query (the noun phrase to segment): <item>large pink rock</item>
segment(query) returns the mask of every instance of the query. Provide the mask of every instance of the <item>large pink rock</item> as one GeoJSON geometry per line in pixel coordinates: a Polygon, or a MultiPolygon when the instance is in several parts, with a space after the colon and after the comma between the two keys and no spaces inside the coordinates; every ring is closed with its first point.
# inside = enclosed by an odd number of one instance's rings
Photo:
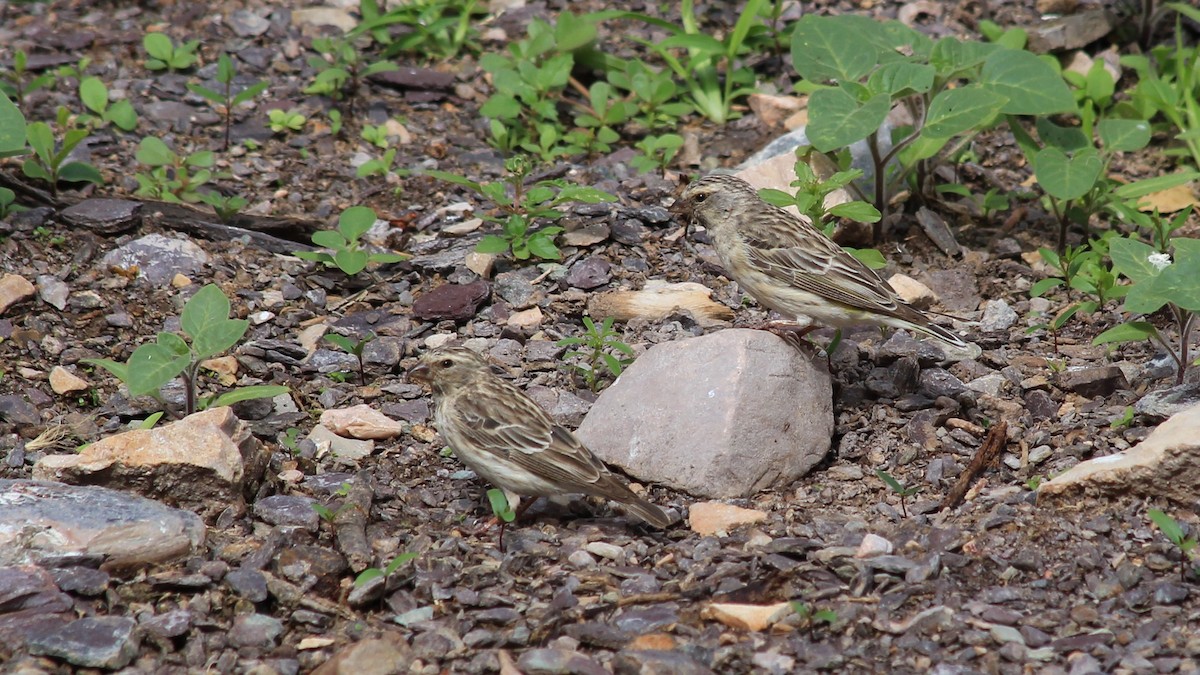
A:
{"type": "Polygon", "coordinates": [[[830,375],[823,360],[810,356],[808,348],[796,348],[770,332],[730,328],[705,336],[658,344],[637,359],[598,399],[577,431],[578,435],[602,460],[620,467],[640,480],[664,484],[698,496],[722,498],[749,496],[763,490],[783,487],[809,472],[829,452],[834,423],[830,375]]]}

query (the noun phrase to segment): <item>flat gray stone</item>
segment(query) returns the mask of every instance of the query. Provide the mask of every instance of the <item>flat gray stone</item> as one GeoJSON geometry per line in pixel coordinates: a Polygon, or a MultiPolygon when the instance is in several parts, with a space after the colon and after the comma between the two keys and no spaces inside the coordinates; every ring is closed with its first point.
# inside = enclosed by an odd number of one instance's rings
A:
{"type": "Polygon", "coordinates": [[[203,545],[206,529],[198,516],[143,497],[96,486],[71,486],[59,483],[27,480],[0,480],[0,565],[36,563],[60,563],[72,560],[96,559],[123,567],[166,561],[194,553],[203,545]]]}
{"type": "Polygon", "coordinates": [[[125,667],[136,656],[139,644],[135,621],[129,617],[107,616],[81,618],[46,634],[37,636],[29,640],[30,653],[49,655],[82,667],[114,669],[125,667]]]}
{"type": "Polygon", "coordinates": [[[153,286],[162,286],[171,280],[177,273],[187,276],[192,276],[201,270],[209,261],[209,255],[191,240],[183,238],[171,237],[155,233],[139,238],[111,251],[102,258],[101,264],[105,270],[114,267],[125,269],[137,269],[139,273],[139,280],[143,280],[153,286]]]}
{"type": "Polygon", "coordinates": [[[825,367],[775,335],[765,331],[730,329],[708,335],[656,345],[634,362],[598,399],[577,431],[579,437],[602,459],[641,480],[664,484],[699,496],[721,498],[750,496],[762,490],[784,486],[809,472],[829,451],[834,423],[830,377],[825,367]]]}

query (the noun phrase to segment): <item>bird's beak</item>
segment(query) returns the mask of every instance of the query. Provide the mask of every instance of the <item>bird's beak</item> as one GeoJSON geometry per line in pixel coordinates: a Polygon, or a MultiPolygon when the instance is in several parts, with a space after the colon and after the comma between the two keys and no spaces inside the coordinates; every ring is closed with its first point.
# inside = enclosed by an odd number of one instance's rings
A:
{"type": "Polygon", "coordinates": [[[427,364],[422,363],[412,368],[408,373],[408,379],[412,381],[423,382],[430,382],[430,370],[427,364]]]}

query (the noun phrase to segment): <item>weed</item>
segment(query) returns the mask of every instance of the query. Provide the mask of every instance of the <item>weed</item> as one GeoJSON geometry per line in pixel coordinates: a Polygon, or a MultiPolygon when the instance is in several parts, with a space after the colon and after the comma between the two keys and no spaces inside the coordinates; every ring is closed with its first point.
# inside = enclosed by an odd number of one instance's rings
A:
{"type": "Polygon", "coordinates": [[[564,354],[565,359],[582,357],[583,364],[568,364],[583,376],[590,391],[597,392],[606,379],[615,380],[627,366],[633,362],[634,353],[631,347],[620,339],[621,334],[613,330],[614,319],[610,317],[604,319],[598,328],[590,317],[582,317],[587,332],[583,336],[563,338],[555,343],[559,346],[575,346],[584,348],[577,351],[569,351],[564,354]],[[608,378],[601,374],[606,370],[608,378]]]}

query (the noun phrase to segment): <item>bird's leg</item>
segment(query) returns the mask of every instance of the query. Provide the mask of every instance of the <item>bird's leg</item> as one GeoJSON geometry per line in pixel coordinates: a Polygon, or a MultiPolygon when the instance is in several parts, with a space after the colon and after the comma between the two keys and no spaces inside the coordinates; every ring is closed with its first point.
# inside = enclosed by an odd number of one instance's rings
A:
{"type": "Polygon", "coordinates": [[[781,337],[791,336],[797,339],[803,338],[808,333],[817,328],[813,323],[802,324],[792,321],[780,320],[766,321],[755,329],[769,331],[781,337]]]}

